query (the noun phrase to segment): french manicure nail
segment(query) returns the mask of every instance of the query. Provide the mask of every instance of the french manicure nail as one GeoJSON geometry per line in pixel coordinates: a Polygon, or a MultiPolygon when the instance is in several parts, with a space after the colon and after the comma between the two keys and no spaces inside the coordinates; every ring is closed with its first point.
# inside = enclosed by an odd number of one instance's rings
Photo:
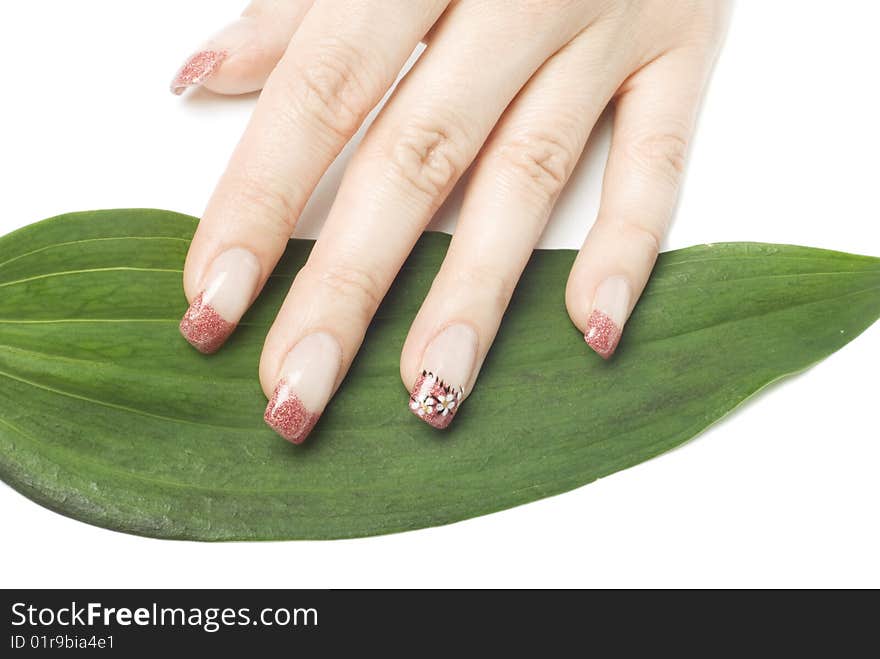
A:
{"type": "Polygon", "coordinates": [[[472,378],[476,360],[478,338],[472,327],[462,324],[456,324],[443,329],[428,345],[422,358],[422,369],[410,392],[409,407],[414,414],[433,427],[440,429],[447,428],[457,413],[463,400],[464,390],[472,378]]]}
{"type": "Polygon", "coordinates": [[[214,259],[204,279],[205,286],[192,303],[181,320],[180,331],[186,340],[202,353],[209,354],[217,351],[232,333],[241,317],[248,308],[260,279],[260,264],[252,253],[242,248],[232,248],[222,253],[214,259]]]}
{"type": "Polygon", "coordinates": [[[317,422],[332,394],[341,366],[342,353],[337,340],[328,333],[318,332],[308,335],[299,341],[287,355],[282,366],[280,379],[267,406],[264,416],[265,422],[285,439],[295,444],[302,444],[317,422]]]}
{"type": "Polygon", "coordinates": [[[226,50],[200,50],[191,56],[175,74],[170,86],[172,93],[180,96],[187,88],[200,85],[214,73],[229,54],[226,50]]]}
{"type": "Polygon", "coordinates": [[[584,337],[587,344],[598,354],[605,359],[609,359],[615,351],[621,338],[622,330],[629,313],[631,297],[630,285],[624,276],[613,276],[604,280],[597,288],[584,337]]]}

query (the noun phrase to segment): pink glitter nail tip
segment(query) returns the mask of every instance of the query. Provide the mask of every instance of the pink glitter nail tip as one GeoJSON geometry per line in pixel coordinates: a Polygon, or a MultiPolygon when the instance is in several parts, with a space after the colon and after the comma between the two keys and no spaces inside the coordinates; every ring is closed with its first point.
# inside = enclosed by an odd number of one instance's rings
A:
{"type": "Polygon", "coordinates": [[[424,370],[414,384],[410,395],[409,406],[412,413],[434,428],[443,429],[450,425],[461,404],[462,398],[462,388],[448,385],[432,373],[424,370]]]}
{"type": "Polygon", "coordinates": [[[300,444],[304,442],[319,419],[321,413],[314,413],[307,409],[301,401],[291,389],[284,379],[277,386],[267,406],[264,416],[265,422],[282,437],[293,444],[300,444]]]}
{"type": "Polygon", "coordinates": [[[621,337],[622,330],[608,315],[596,309],[589,318],[584,338],[587,344],[598,354],[605,359],[609,359],[615,351],[621,337]]]}
{"type": "Polygon", "coordinates": [[[202,294],[199,294],[185,313],[180,323],[180,332],[191,345],[204,354],[210,354],[216,352],[234,331],[236,324],[225,320],[208,304],[203,304],[202,294]]]}
{"type": "Polygon", "coordinates": [[[173,94],[180,95],[189,87],[200,85],[215,72],[228,55],[227,51],[221,50],[203,50],[192,55],[176,73],[170,87],[173,94]]]}

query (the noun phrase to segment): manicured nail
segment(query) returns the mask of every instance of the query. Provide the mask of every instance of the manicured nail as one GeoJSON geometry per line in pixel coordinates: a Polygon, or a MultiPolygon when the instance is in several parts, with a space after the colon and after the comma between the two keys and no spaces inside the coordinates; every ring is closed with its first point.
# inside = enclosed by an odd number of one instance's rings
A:
{"type": "Polygon", "coordinates": [[[252,253],[242,248],[232,248],[222,253],[214,259],[204,280],[205,286],[192,303],[181,320],[180,331],[187,341],[202,353],[209,354],[217,351],[232,333],[241,317],[248,308],[260,279],[260,264],[252,253]]]}
{"type": "Polygon", "coordinates": [[[192,55],[175,74],[170,86],[172,93],[180,96],[187,88],[200,85],[208,78],[213,75],[228,55],[228,50],[201,50],[192,55]]]}
{"type": "Polygon", "coordinates": [[[628,282],[624,276],[612,276],[603,281],[596,290],[591,314],[588,321],[584,338],[587,344],[604,359],[609,359],[615,351],[621,337],[622,331],[630,310],[631,290],[628,282]]]}
{"type": "Polygon", "coordinates": [[[264,416],[264,421],[285,439],[295,444],[301,444],[307,437],[317,422],[332,394],[341,366],[342,352],[335,338],[325,332],[316,332],[301,339],[287,355],[281,369],[281,377],[267,406],[264,416]]]}
{"type": "Polygon", "coordinates": [[[422,370],[411,390],[409,405],[412,412],[428,424],[439,429],[446,428],[452,421],[459,409],[464,396],[464,387],[468,385],[473,375],[476,360],[478,339],[474,330],[468,325],[459,324],[448,327],[440,332],[429,344],[425,351],[422,362],[422,370]]]}

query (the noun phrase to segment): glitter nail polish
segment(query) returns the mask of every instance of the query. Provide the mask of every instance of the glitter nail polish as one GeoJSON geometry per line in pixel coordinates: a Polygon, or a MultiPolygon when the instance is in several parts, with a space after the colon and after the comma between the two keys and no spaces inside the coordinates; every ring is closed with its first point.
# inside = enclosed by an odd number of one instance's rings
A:
{"type": "Polygon", "coordinates": [[[195,349],[207,355],[218,351],[229,336],[235,329],[235,324],[223,319],[211,305],[204,303],[203,295],[200,293],[186,311],[180,323],[180,332],[195,349]]]}
{"type": "Polygon", "coordinates": [[[213,259],[204,278],[205,285],[185,314],[180,324],[180,330],[185,339],[200,351],[207,354],[216,352],[234,331],[240,319],[250,304],[260,280],[260,265],[254,254],[243,248],[236,247],[226,250],[213,259]]]}
{"type": "Polygon", "coordinates": [[[616,275],[607,278],[597,287],[592,304],[592,310],[588,319],[584,337],[585,342],[599,355],[605,359],[609,359],[614,353],[620,341],[623,327],[630,313],[631,289],[628,281],[624,276],[616,275]]]}
{"type": "Polygon", "coordinates": [[[301,444],[306,438],[314,427],[321,414],[309,410],[295,393],[286,379],[282,379],[277,386],[267,407],[264,416],[265,422],[282,437],[293,444],[301,444]]]}
{"type": "Polygon", "coordinates": [[[586,331],[584,337],[587,344],[598,354],[605,359],[610,358],[614,352],[619,342],[622,332],[621,328],[606,314],[599,310],[594,310],[589,319],[586,331]]]}
{"type": "Polygon", "coordinates": [[[224,50],[202,50],[191,56],[176,73],[170,86],[172,93],[180,96],[188,87],[197,86],[201,84],[212,75],[227,57],[228,52],[224,50]]]}
{"type": "Polygon", "coordinates": [[[327,332],[313,332],[298,341],[285,357],[280,370],[280,377],[264,415],[265,422],[285,439],[295,444],[301,444],[313,429],[333,393],[341,364],[341,350],[336,339],[327,332]]]}

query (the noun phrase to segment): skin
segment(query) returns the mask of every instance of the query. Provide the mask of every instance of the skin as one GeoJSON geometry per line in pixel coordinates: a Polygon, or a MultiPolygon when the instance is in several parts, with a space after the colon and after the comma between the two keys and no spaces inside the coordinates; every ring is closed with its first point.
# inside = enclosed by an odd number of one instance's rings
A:
{"type": "Polygon", "coordinates": [[[464,323],[477,333],[476,364],[469,381],[462,384],[466,394],[474,387],[481,363],[490,348],[516,283],[601,112],[613,103],[614,125],[598,217],[574,264],[564,293],[569,316],[585,332],[600,284],[612,277],[629,291],[623,322],[645,287],[672,215],[701,97],[723,37],[729,7],[723,0],[388,0],[256,0],[237,21],[202,46],[230,51],[221,67],[203,85],[223,95],[263,90],[255,112],[208,204],[189,251],[184,272],[185,291],[191,302],[199,293],[212,260],[229,248],[243,247],[256,256],[260,273],[252,302],[281,255],[310,194],[328,166],[386,92],[414,48],[423,40],[428,48],[380,112],[351,161],[316,246],[294,283],[265,341],[259,372],[263,389],[270,397],[286,355],[304,336],[317,331],[332,333],[341,348],[341,365],[334,388],[342,381],[377,307],[419,235],[463,172],[473,163],[460,218],[448,254],[410,330],[401,355],[400,374],[408,389],[417,377],[428,342],[447,326],[464,323]]]}

